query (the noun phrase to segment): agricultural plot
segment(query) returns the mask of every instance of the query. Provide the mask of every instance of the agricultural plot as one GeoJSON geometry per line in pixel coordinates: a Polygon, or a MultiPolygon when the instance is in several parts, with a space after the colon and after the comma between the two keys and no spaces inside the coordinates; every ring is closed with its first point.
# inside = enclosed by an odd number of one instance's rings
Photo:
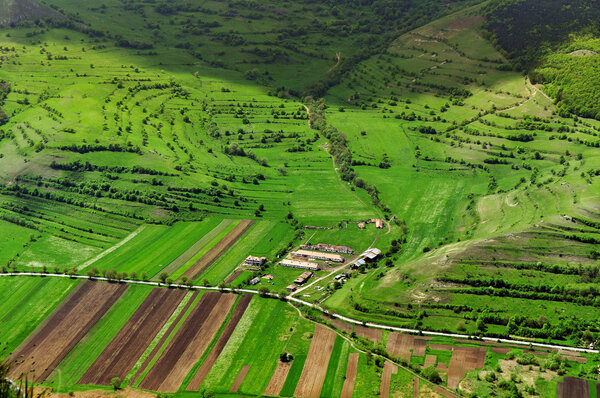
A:
{"type": "Polygon", "coordinates": [[[279,396],[282,389],[288,376],[292,363],[290,362],[278,362],[277,367],[270,380],[268,385],[264,392],[264,395],[269,396],[279,396]]]}
{"type": "Polygon", "coordinates": [[[0,357],[4,358],[16,349],[35,329],[42,321],[48,317],[77,284],[77,281],[65,279],[15,278],[3,277],[0,280],[0,299],[2,303],[2,310],[0,314],[0,338],[4,343],[6,350],[0,353],[0,357]]]}
{"type": "Polygon", "coordinates": [[[43,383],[59,391],[75,386],[84,374],[102,353],[143,302],[151,291],[152,287],[142,286],[129,286],[120,298],[74,347],[43,383]]]}
{"type": "Polygon", "coordinates": [[[382,398],[388,398],[390,393],[390,387],[392,375],[396,374],[398,371],[397,366],[390,362],[386,361],[382,372],[380,390],[380,395],[378,395],[382,398]]]}
{"type": "Polygon", "coordinates": [[[484,367],[486,352],[486,347],[470,347],[454,346],[452,357],[448,366],[448,379],[447,383],[449,388],[456,389],[459,383],[466,374],[467,371],[477,369],[481,369],[484,367]]]}
{"type": "Polygon", "coordinates": [[[53,370],[80,340],[119,298],[127,288],[126,286],[91,282],[85,282],[47,322],[27,343],[13,354],[13,358],[19,361],[19,365],[12,370],[12,376],[19,379],[22,375],[32,373],[35,382],[43,382],[53,370]]]}
{"type": "Polygon", "coordinates": [[[189,269],[184,274],[189,280],[195,280],[220,257],[239,239],[246,233],[249,228],[253,225],[254,221],[246,220],[242,220],[235,228],[220,241],[189,269]]]}
{"type": "Polygon", "coordinates": [[[326,377],[327,367],[333,348],[336,336],[334,332],[322,326],[317,325],[306,361],[295,391],[294,396],[312,398],[316,398],[320,396],[322,387],[326,377]]]}
{"type": "Polygon", "coordinates": [[[214,364],[226,345],[249,305],[252,298],[251,295],[244,295],[239,301],[231,318],[214,346],[207,357],[204,360],[201,367],[197,371],[193,378],[188,385],[186,389],[189,391],[197,391],[200,387],[214,364]]]}
{"type": "Polygon", "coordinates": [[[165,392],[177,392],[185,377],[202,355],[225,318],[235,300],[235,295],[212,293],[206,293],[198,304],[180,328],[169,345],[147,375],[140,385],[141,388],[165,392]]]}
{"type": "Polygon", "coordinates": [[[354,386],[356,382],[357,371],[359,355],[360,354],[354,353],[349,355],[346,374],[342,392],[341,393],[340,398],[350,398],[353,396],[354,386]]]}
{"type": "Polygon", "coordinates": [[[117,248],[96,261],[86,264],[88,269],[95,268],[99,270],[116,270],[120,272],[136,273],[138,275],[144,274],[151,278],[158,274],[172,262],[178,258],[206,234],[214,224],[210,220],[205,223],[178,223],[170,227],[159,225],[145,225],[125,244],[117,248]]]}
{"type": "Polygon", "coordinates": [[[87,371],[79,381],[79,384],[109,385],[112,378],[118,377],[123,381],[139,358],[181,301],[185,295],[185,291],[178,291],[163,289],[154,289],[120,331],[87,371]]]}

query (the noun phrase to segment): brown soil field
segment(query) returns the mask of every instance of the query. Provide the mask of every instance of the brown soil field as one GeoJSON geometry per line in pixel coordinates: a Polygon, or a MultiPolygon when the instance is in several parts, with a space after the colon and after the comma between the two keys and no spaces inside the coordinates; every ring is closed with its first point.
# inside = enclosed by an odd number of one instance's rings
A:
{"type": "Polygon", "coordinates": [[[136,382],[143,372],[148,366],[157,353],[171,334],[173,330],[183,317],[198,296],[199,291],[195,291],[191,297],[177,317],[170,326],[166,332],[139,369],[138,370],[132,379],[132,382],[136,382]]]}
{"type": "Polygon", "coordinates": [[[359,353],[353,353],[349,355],[345,379],[342,390],[340,398],[352,398],[354,388],[357,374],[357,370],[359,358],[359,353]]]}
{"type": "Polygon", "coordinates": [[[246,376],[250,369],[250,366],[246,365],[244,365],[240,371],[233,384],[230,390],[230,392],[236,392],[238,391],[246,376]]]}
{"type": "Polygon", "coordinates": [[[86,281],[65,305],[61,307],[27,344],[23,349],[15,354],[12,359],[16,360],[18,364],[11,373],[12,378],[20,378],[21,375],[33,372],[33,376],[27,377],[35,382],[43,382],[81,339],[122,295],[127,290],[127,285],[86,281]]]}
{"type": "Polygon", "coordinates": [[[557,394],[557,398],[589,398],[589,383],[587,380],[581,379],[574,377],[565,377],[563,382],[558,383],[557,394]]]}
{"type": "Polygon", "coordinates": [[[436,355],[426,355],[424,363],[424,367],[426,368],[431,366],[435,366],[437,359],[436,355]]]}
{"type": "Polygon", "coordinates": [[[397,374],[397,366],[390,361],[386,361],[383,369],[382,374],[380,388],[380,398],[389,398],[391,378],[392,374],[397,374]]]}
{"type": "Polygon", "coordinates": [[[99,390],[76,391],[68,393],[54,393],[51,389],[44,387],[34,387],[34,397],[51,398],[155,398],[157,394],[131,389],[129,388],[121,390],[117,392],[97,389],[99,390]]]}
{"type": "Polygon", "coordinates": [[[505,354],[509,352],[510,350],[509,348],[505,347],[492,347],[491,351],[494,353],[505,354]]]}
{"type": "Polygon", "coordinates": [[[278,361],[278,365],[267,386],[265,390],[263,395],[270,396],[279,396],[288,374],[291,367],[292,362],[282,362],[278,361]]]}
{"type": "Polygon", "coordinates": [[[229,284],[235,281],[240,274],[244,271],[240,269],[236,269],[225,281],[226,284],[229,284]]]}
{"type": "Polygon", "coordinates": [[[453,346],[452,345],[436,344],[429,344],[429,348],[433,350],[451,351],[453,350],[453,346]]]}
{"type": "Polygon", "coordinates": [[[339,319],[327,316],[328,315],[322,315],[322,318],[330,322],[338,329],[344,331],[348,333],[352,333],[353,329],[352,325],[339,319]]]}
{"type": "Polygon", "coordinates": [[[465,376],[467,371],[484,368],[486,352],[486,347],[469,347],[455,346],[453,352],[448,368],[448,387],[452,389],[456,389],[461,380],[465,376]]]}
{"type": "Polygon", "coordinates": [[[186,376],[195,364],[199,360],[223,322],[235,301],[237,296],[233,294],[223,294],[215,292],[207,292],[202,298],[196,307],[181,326],[162,355],[155,364],[140,385],[140,388],[156,391],[173,393],[177,391],[186,376]]]}
{"type": "Polygon", "coordinates": [[[317,324],[315,330],[307,358],[298,383],[295,390],[294,396],[305,398],[319,398],[323,383],[325,378],[330,357],[337,334],[323,325],[317,324]]]}
{"type": "Polygon", "coordinates": [[[409,335],[401,334],[394,332],[390,332],[388,338],[386,350],[392,355],[406,360],[410,360],[411,356],[411,349],[413,348],[414,340],[413,336],[409,335]]]}
{"type": "Polygon", "coordinates": [[[154,288],[133,315],[87,371],[78,383],[80,384],[110,385],[111,378],[118,377],[123,380],[181,302],[187,293],[181,290],[154,288]]]}
{"type": "Polygon", "coordinates": [[[447,364],[444,362],[438,362],[437,367],[436,365],[436,370],[441,371],[447,371],[447,364]]]}
{"type": "MultiPolygon", "coordinates": [[[[560,356],[562,357],[560,358],[565,359],[569,361],[574,361],[580,363],[586,363],[587,361],[587,359],[583,357],[567,355],[560,356]]],[[[538,355],[543,355],[539,353],[538,353],[538,355]]]]}
{"type": "Polygon", "coordinates": [[[413,355],[416,356],[424,356],[426,350],[427,342],[423,340],[419,340],[415,339],[413,345],[413,355]]]}
{"type": "Polygon", "coordinates": [[[252,295],[249,294],[243,295],[235,310],[231,319],[227,325],[213,348],[202,364],[196,374],[187,387],[187,391],[197,391],[200,387],[206,377],[227,343],[229,339],[246,310],[252,298],[252,295]]]}
{"type": "Polygon", "coordinates": [[[433,386],[433,390],[444,397],[449,398],[458,398],[459,396],[452,393],[439,386],[435,385],[433,386]]]}
{"type": "Polygon", "coordinates": [[[419,396],[419,378],[415,376],[414,378],[413,385],[413,398],[418,398],[419,396]]]}
{"type": "Polygon", "coordinates": [[[242,220],[238,225],[210,250],[188,270],[183,274],[191,280],[197,279],[205,269],[209,267],[242,236],[255,222],[251,220],[242,220]]]}
{"type": "Polygon", "coordinates": [[[387,343],[386,350],[392,355],[403,359],[410,360],[411,355],[420,356],[424,356],[427,344],[426,340],[415,339],[414,336],[390,332],[387,343]]]}
{"type": "Polygon", "coordinates": [[[380,343],[382,339],[382,330],[358,325],[355,325],[355,331],[358,336],[369,339],[375,343],[380,343]]]}

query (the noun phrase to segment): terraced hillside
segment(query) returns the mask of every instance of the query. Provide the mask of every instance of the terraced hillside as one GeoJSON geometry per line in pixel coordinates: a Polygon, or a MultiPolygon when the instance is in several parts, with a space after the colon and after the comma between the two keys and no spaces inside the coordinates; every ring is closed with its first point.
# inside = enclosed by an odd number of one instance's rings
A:
{"type": "Polygon", "coordinates": [[[597,316],[594,285],[598,243],[597,152],[598,121],[561,117],[543,92],[517,73],[504,71],[505,60],[479,34],[477,27],[482,21],[477,7],[418,29],[398,39],[386,52],[360,65],[329,97],[328,121],[346,133],[358,174],[378,188],[380,197],[394,215],[403,218],[411,232],[397,267],[365,274],[336,293],[328,304],[350,314],[374,317],[401,325],[475,333],[484,329],[489,334],[565,339],[577,344],[584,344],[583,331],[593,328],[597,316]],[[590,314],[588,318],[567,314],[590,314]],[[381,169],[383,161],[390,167],[381,169]]]}

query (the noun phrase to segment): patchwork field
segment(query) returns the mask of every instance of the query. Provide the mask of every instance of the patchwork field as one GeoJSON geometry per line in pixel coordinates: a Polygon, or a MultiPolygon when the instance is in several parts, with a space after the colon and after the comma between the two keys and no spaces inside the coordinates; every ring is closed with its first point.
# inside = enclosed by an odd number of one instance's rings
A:
{"type": "MultiPolygon", "coordinates": [[[[543,76],[557,78],[548,68],[527,77],[486,29],[489,8],[505,1],[332,2],[107,0],[97,4],[84,0],[0,1],[0,359],[13,359],[11,379],[27,378],[58,393],[84,398],[99,394],[181,396],[382,397],[527,396],[589,397],[597,394],[598,354],[528,345],[529,341],[595,350],[600,340],[600,283],[599,120],[572,114],[555,81],[546,87],[536,84],[543,76]],[[344,263],[324,260],[290,269],[279,262],[309,242],[331,245],[320,253],[343,253],[344,263]],[[388,326],[443,333],[434,337],[389,331],[388,326]],[[265,259],[262,266],[243,264],[248,255],[265,259]],[[498,343],[496,339],[521,340],[525,345],[498,343]],[[347,316],[357,323],[331,318],[332,313],[347,316]],[[298,279],[308,268],[314,273],[306,280],[298,279]],[[355,253],[337,251],[348,245],[355,253]],[[386,327],[366,327],[369,321],[386,327]]],[[[576,46],[598,46],[594,40],[579,36],[549,59],[560,65],[594,65],[597,54],[576,46]]],[[[580,89],[590,96],[594,85],[580,89]]]]}

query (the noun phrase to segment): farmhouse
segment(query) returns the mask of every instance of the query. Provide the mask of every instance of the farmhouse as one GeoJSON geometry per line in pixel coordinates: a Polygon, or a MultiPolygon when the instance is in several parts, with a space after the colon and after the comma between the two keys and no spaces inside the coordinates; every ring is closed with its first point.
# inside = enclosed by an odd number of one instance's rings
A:
{"type": "Polygon", "coordinates": [[[361,256],[364,260],[368,262],[372,262],[378,259],[382,253],[380,249],[375,248],[371,248],[362,253],[361,256]]]}
{"type": "Polygon", "coordinates": [[[253,286],[253,285],[257,285],[260,281],[260,277],[256,277],[252,279],[249,282],[249,284],[253,286]]]}
{"type": "Polygon", "coordinates": [[[330,261],[341,263],[345,261],[344,257],[340,255],[327,253],[322,253],[313,251],[305,250],[299,250],[290,254],[297,257],[307,258],[315,260],[330,261]]]}
{"type": "Polygon", "coordinates": [[[282,266],[293,268],[305,269],[314,271],[318,271],[320,268],[318,264],[314,263],[307,262],[287,259],[283,259],[279,264],[282,266]]]}
{"type": "Polygon", "coordinates": [[[263,265],[266,261],[266,257],[258,257],[250,255],[244,260],[244,265],[248,266],[259,267],[263,265]]]}
{"type": "Polygon", "coordinates": [[[297,278],[295,279],[294,283],[297,285],[303,285],[306,281],[312,277],[313,273],[309,271],[306,271],[297,278]]]}
{"type": "Polygon", "coordinates": [[[293,292],[297,290],[297,287],[296,286],[292,284],[292,285],[287,286],[286,289],[289,292],[293,292]]]}
{"type": "Polygon", "coordinates": [[[365,229],[366,226],[364,222],[360,222],[359,224],[358,222],[358,228],[361,229],[365,229]]]}
{"type": "Polygon", "coordinates": [[[359,259],[352,263],[351,268],[354,269],[358,268],[366,264],[365,260],[363,259],[359,259]]]}

